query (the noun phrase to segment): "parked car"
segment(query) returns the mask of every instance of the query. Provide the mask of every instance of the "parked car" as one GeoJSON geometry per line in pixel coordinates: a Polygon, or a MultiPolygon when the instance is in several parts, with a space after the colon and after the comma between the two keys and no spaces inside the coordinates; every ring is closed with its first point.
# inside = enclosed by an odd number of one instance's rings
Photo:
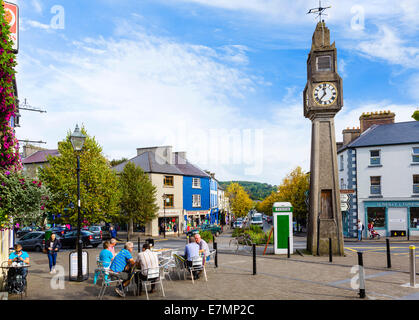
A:
{"type": "Polygon", "coordinates": [[[110,227],[105,225],[100,227],[102,232],[102,240],[107,240],[111,239],[110,228],[110,227]]]}
{"type": "Polygon", "coordinates": [[[233,228],[242,228],[243,226],[243,220],[242,218],[238,218],[233,224],[233,228]]]}
{"type": "Polygon", "coordinates": [[[188,235],[186,236],[190,236],[204,231],[209,231],[214,235],[218,236],[221,232],[221,227],[217,225],[204,224],[194,229],[193,229],[186,233],[188,235]]]}
{"type": "Polygon", "coordinates": [[[90,226],[88,231],[89,231],[95,234],[99,234],[101,238],[102,240],[103,238],[103,233],[102,228],[104,227],[98,226],[90,226]]]}
{"type": "Polygon", "coordinates": [[[23,250],[28,251],[34,250],[38,252],[42,251],[45,245],[45,232],[41,231],[33,231],[24,235],[17,243],[21,245],[23,250]]]}
{"type": "MultiPolygon", "coordinates": [[[[91,246],[95,248],[99,246],[102,242],[101,236],[97,233],[93,233],[89,231],[83,230],[80,231],[83,245],[83,247],[91,246]]],[[[66,233],[64,235],[60,240],[63,247],[76,248],[77,238],[77,230],[73,230],[66,233]]]]}
{"type": "Polygon", "coordinates": [[[67,231],[68,233],[68,229],[66,227],[62,226],[56,226],[54,227],[53,227],[46,231],[50,231],[56,234],[56,235],[60,235],[62,238],[67,231]]]}
{"type": "Polygon", "coordinates": [[[32,226],[28,226],[23,228],[22,228],[17,231],[16,235],[18,238],[22,237],[30,232],[35,231],[40,231],[40,227],[32,226]]]}

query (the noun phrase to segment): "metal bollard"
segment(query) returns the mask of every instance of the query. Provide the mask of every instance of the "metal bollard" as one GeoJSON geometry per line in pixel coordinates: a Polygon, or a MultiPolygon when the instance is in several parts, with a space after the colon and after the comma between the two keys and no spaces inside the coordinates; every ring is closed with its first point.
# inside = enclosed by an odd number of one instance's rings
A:
{"type": "Polygon", "coordinates": [[[254,244],[252,245],[253,249],[253,275],[256,275],[256,244],[254,244]]]}
{"type": "Polygon", "coordinates": [[[412,287],[416,287],[416,270],[415,251],[415,246],[411,245],[410,247],[409,245],[410,265],[410,286],[412,287]]]}
{"type": "Polygon", "coordinates": [[[290,258],[290,237],[288,237],[287,252],[287,257],[290,258]]]}
{"type": "Polygon", "coordinates": [[[138,253],[142,252],[141,251],[140,244],[140,238],[139,236],[137,240],[138,242],[138,253]]]}
{"type": "Polygon", "coordinates": [[[333,239],[329,238],[329,262],[332,262],[333,260],[332,255],[333,257],[332,252],[332,240],[333,239]]]}
{"type": "Polygon", "coordinates": [[[365,279],[364,274],[363,259],[362,252],[357,252],[358,256],[359,274],[359,292],[360,298],[365,298],[365,279]]]}
{"type": "Polygon", "coordinates": [[[215,241],[213,244],[213,249],[216,250],[215,253],[214,261],[216,269],[218,266],[218,253],[217,244],[215,241]]]}
{"type": "Polygon", "coordinates": [[[391,268],[391,262],[390,247],[389,239],[386,239],[387,256],[387,268],[391,268]]]}

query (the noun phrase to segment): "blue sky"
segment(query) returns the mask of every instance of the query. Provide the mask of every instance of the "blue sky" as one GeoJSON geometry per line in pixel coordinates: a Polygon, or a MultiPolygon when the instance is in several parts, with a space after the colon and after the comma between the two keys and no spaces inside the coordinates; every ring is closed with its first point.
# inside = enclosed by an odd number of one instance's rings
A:
{"type": "MultiPolygon", "coordinates": [[[[17,129],[18,139],[45,140],[48,148],[56,148],[57,144],[76,123],[82,123],[103,147],[104,154],[110,158],[133,157],[137,147],[172,145],[175,151],[186,151],[190,159],[204,169],[213,170],[219,180],[248,180],[279,184],[285,175],[298,165],[309,171],[311,122],[303,117],[302,92],[306,83],[306,61],[316,20],[305,12],[319,4],[314,0],[165,0],[72,0],[26,0],[17,2],[20,8],[20,50],[18,56],[18,86],[20,99],[27,98],[32,105],[48,109],[48,114],[38,114],[22,111],[21,128],[17,129]],[[51,22],[57,12],[50,11],[57,4],[63,9],[64,28],[54,29],[51,22]]],[[[391,110],[396,113],[396,121],[411,121],[410,116],[419,105],[419,22],[415,16],[419,11],[419,2],[415,0],[390,1],[386,0],[355,1],[343,0],[324,0],[323,5],[331,5],[326,22],[338,49],[338,68],[343,79],[345,106],[335,118],[337,141],[342,140],[341,131],[346,127],[359,126],[359,116],[364,112],[391,110]]]]}

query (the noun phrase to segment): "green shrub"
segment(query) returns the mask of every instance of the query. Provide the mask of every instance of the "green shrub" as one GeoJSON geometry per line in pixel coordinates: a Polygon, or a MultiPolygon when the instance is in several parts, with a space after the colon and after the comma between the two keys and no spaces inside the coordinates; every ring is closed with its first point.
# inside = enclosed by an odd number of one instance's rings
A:
{"type": "Polygon", "coordinates": [[[213,240],[213,236],[211,232],[209,231],[203,231],[199,233],[202,239],[208,243],[212,242],[213,240]]]}
{"type": "Polygon", "coordinates": [[[241,235],[245,232],[245,229],[241,228],[236,228],[233,230],[232,237],[237,237],[241,235]]]}
{"type": "Polygon", "coordinates": [[[263,231],[261,227],[256,225],[251,225],[250,228],[251,231],[255,233],[263,233],[263,231]]]}

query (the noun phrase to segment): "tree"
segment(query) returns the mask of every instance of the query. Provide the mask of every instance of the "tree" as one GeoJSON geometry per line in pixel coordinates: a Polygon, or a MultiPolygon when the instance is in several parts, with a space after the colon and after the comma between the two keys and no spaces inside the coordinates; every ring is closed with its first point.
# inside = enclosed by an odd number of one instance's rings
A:
{"type": "Polygon", "coordinates": [[[114,159],[110,161],[111,168],[112,167],[113,167],[119,164],[126,162],[129,159],[125,158],[121,158],[123,159],[114,159]]]}
{"type": "MultiPolygon", "coordinates": [[[[108,162],[102,154],[102,149],[95,139],[89,136],[84,128],[81,128],[82,133],[87,136],[82,150],[80,154],[80,188],[81,210],[84,220],[87,224],[98,223],[102,221],[109,221],[119,213],[119,202],[120,194],[118,188],[114,187],[118,185],[118,180],[116,174],[112,171],[108,162]]],[[[66,139],[58,144],[59,156],[50,156],[47,158],[49,165],[41,169],[39,175],[55,196],[48,206],[48,210],[56,215],[61,213],[61,222],[73,224],[77,224],[77,177],[76,173],[77,163],[77,157],[70,141],[71,132],[68,132],[66,139]]]]}
{"type": "Polygon", "coordinates": [[[40,223],[43,217],[46,204],[51,197],[50,193],[47,188],[43,185],[41,181],[30,179],[19,173],[12,173],[9,171],[5,171],[4,173],[0,173],[0,225],[1,229],[12,227],[13,224],[19,224],[28,225],[32,223],[40,223]]]}
{"type": "Polygon", "coordinates": [[[305,202],[306,197],[305,192],[309,190],[309,174],[302,171],[301,167],[297,167],[283,179],[282,184],[278,186],[278,192],[273,192],[260,203],[256,208],[267,215],[272,215],[272,209],[273,203],[278,202],[289,202],[293,205],[294,209],[293,216],[298,219],[305,219],[307,214],[307,208],[305,202]]]}
{"type": "Polygon", "coordinates": [[[156,202],[156,197],[157,189],[152,183],[148,176],[141,168],[130,162],[128,162],[125,167],[120,177],[121,203],[121,212],[126,222],[129,222],[129,226],[128,235],[132,234],[133,230],[133,222],[137,223],[144,224],[154,219],[157,215],[159,208],[156,202]]]}
{"type": "Polygon", "coordinates": [[[232,211],[236,217],[244,217],[248,214],[249,210],[253,208],[254,205],[248,194],[244,189],[244,188],[237,183],[231,183],[227,189],[227,195],[230,201],[230,206],[232,211]]]}
{"type": "Polygon", "coordinates": [[[419,121],[419,110],[417,110],[413,113],[412,118],[415,119],[417,121],[419,121]]]}
{"type": "Polygon", "coordinates": [[[15,75],[16,71],[14,69],[16,65],[15,55],[12,49],[12,42],[10,39],[10,28],[8,23],[5,18],[5,12],[2,0],[0,0],[0,169],[3,171],[18,171],[22,169],[19,153],[18,141],[17,140],[14,133],[14,129],[10,126],[10,121],[11,117],[15,116],[16,108],[16,100],[13,85],[15,81],[15,75]]]}

